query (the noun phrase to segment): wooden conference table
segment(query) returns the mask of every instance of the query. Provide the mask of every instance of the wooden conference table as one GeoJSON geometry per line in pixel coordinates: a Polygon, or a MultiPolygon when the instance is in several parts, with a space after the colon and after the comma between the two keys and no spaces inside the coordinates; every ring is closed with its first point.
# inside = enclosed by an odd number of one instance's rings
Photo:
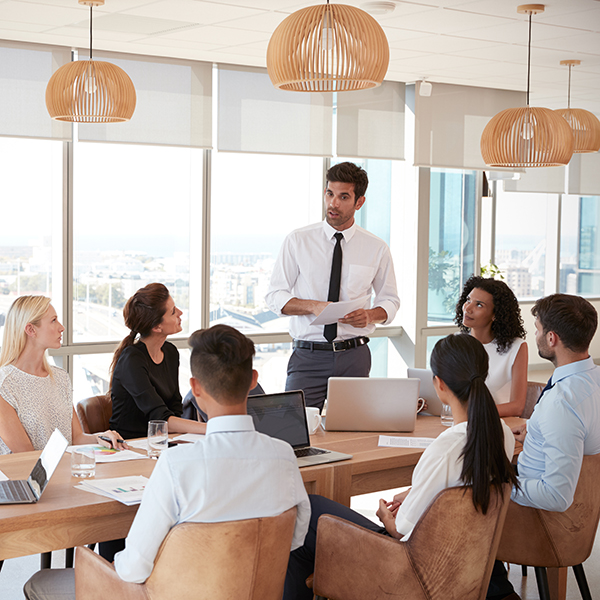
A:
{"type": "MultiPolygon", "coordinates": [[[[0,506],[0,560],[126,537],[138,506],[127,506],[105,497],[75,489],[76,480],[70,477],[70,456],[66,453],[39,502],[35,504],[0,506]]],[[[415,449],[378,448],[378,433],[325,432],[321,430],[310,439],[313,445],[352,454],[353,460],[302,468],[301,473],[308,492],[320,494],[349,505],[351,496],[409,485],[412,472],[423,450],[415,449]]],[[[155,464],[153,460],[135,460],[109,464],[96,464],[96,479],[132,475],[150,476],[155,464]]],[[[0,469],[11,479],[26,478],[40,453],[29,452],[0,457],[0,469]]],[[[397,434],[418,437],[436,437],[444,430],[439,418],[418,416],[416,430],[411,434],[397,434]]]]}

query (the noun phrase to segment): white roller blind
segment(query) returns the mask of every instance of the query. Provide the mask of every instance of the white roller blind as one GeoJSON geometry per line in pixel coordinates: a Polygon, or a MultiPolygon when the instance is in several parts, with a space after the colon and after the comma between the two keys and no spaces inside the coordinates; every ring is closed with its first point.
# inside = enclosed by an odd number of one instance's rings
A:
{"type": "Polygon", "coordinates": [[[525,94],[521,92],[435,83],[430,97],[419,96],[420,82],[417,86],[415,101],[415,166],[446,168],[486,170],[486,166],[480,153],[480,140],[483,130],[491,118],[504,109],[525,106],[525,94]]]}
{"type": "Polygon", "coordinates": [[[560,194],[565,193],[566,175],[566,167],[548,167],[544,168],[527,169],[518,180],[508,180],[504,182],[504,187],[505,191],[534,193],[556,193],[560,194]]]}
{"type": "MultiPolygon", "coordinates": [[[[132,119],[128,122],[115,124],[88,124],[79,126],[79,140],[99,141],[210,148],[212,140],[212,63],[99,52],[94,52],[94,59],[113,63],[120,67],[129,75],[136,89],[137,103],[132,119]]],[[[80,58],[87,59],[86,51],[80,53],[80,58]]]]}
{"type": "Polygon", "coordinates": [[[70,52],[69,48],[35,45],[29,44],[25,46],[20,44],[2,41],[0,45],[0,135],[5,136],[42,138],[68,141],[71,137],[71,124],[52,120],[47,110],[45,102],[45,92],[48,81],[57,69],[70,61],[70,52]]]}
{"type": "Polygon", "coordinates": [[[600,196],[600,153],[586,153],[584,154],[574,154],[568,166],[569,172],[568,193],[574,195],[585,195],[600,196]]]}
{"type": "Polygon", "coordinates": [[[222,151],[268,153],[322,156],[332,156],[332,93],[309,93],[282,91],[275,88],[269,79],[266,69],[223,65],[219,65],[218,86],[218,149],[222,151]]]}
{"type": "Polygon", "coordinates": [[[395,159],[404,160],[404,127],[405,83],[384,81],[380,87],[370,89],[337,94],[337,155],[352,158],[395,159]]]}

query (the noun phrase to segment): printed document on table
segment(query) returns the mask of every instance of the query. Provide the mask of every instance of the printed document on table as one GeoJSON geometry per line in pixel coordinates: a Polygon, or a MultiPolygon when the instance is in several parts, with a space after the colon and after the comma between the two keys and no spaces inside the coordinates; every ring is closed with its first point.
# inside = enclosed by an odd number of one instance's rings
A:
{"type": "Polygon", "coordinates": [[[143,476],[127,476],[124,477],[108,479],[99,479],[84,481],[73,487],[89,492],[104,496],[118,501],[129,506],[141,503],[143,493],[149,479],[143,476]]]}
{"type": "Polygon", "coordinates": [[[435,438],[417,437],[395,437],[383,435],[380,435],[378,446],[381,447],[408,448],[426,448],[433,442],[435,438]]]}
{"type": "Polygon", "coordinates": [[[197,441],[205,437],[204,434],[187,433],[181,435],[174,438],[173,437],[173,441],[192,442],[192,443],[197,441]]]}
{"type": "Polygon", "coordinates": [[[0,472],[0,481],[6,481],[10,479],[1,471],[0,472]]]}
{"type": "Polygon", "coordinates": [[[104,463],[117,462],[147,458],[146,456],[129,450],[117,450],[100,445],[81,445],[77,446],[71,446],[67,448],[67,452],[70,452],[74,449],[80,450],[83,449],[93,453],[95,457],[96,463],[104,463]]]}
{"type": "Polygon", "coordinates": [[[329,303],[325,308],[311,323],[311,325],[326,325],[335,323],[349,313],[365,307],[366,302],[370,300],[370,294],[354,300],[329,303]]]}

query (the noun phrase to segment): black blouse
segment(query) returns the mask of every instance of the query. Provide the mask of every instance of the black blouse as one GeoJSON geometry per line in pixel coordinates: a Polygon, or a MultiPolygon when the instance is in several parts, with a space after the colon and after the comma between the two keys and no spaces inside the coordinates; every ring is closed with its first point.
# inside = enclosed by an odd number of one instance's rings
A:
{"type": "Polygon", "coordinates": [[[124,350],[120,356],[114,371],[111,393],[112,405],[112,414],[109,425],[126,439],[146,436],[148,420],[167,420],[171,416],[181,417],[183,409],[181,396],[178,383],[179,353],[175,346],[168,341],[161,347],[164,354],[163,362],[156,364],[151,358],[144,343],[140,341],[124,350]]]}

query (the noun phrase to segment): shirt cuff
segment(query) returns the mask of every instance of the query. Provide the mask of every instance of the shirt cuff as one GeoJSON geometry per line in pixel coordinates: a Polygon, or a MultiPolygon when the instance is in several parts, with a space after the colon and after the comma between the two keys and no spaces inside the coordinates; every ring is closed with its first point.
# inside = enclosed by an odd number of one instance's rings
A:
{"type": "Polygon", "coordinates": [[[390,301],[385,300],[376,303],[373,308],[379,307],[383,309],[387,315],[387,319],[381,324],[386,325],[393,321],[395,317],[397,310],[393,303],[390,301]]]}
{"type": "Polygon", "coordinates": [[[282,310],[289,301],[296,296],[285,290],[280,290],[271,293],[271,297],[267,302],[270,309],[279,316],[283,316],[282,310]]]}

